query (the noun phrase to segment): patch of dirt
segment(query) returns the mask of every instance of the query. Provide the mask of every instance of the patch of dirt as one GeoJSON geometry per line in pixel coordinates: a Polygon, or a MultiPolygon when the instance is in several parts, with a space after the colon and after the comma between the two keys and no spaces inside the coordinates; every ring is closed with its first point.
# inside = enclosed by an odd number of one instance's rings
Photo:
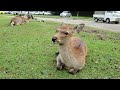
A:
{"type": "Polygon", "coordinates": [[[96,37],[100,40],[105,40],[107,38],[105,34],[106,33],[101,32],[98,30],[83,30],[83,32],[86,32],[92,34],[96,34],[96,37]]]}
{"type": "Polygon", "coordinates": [[[105,40],[107,37],[105,35],[101,34],[98,34],[96,35],[99,40],[105,40]]]}
{"type": "Polygon", "coordinates": [[[100,31],[93,28],[90,28],[85,26],[82,31],[84,32],[91,33],[96,33],[94,34],[100,33],[100,31]]]}
{"type": "Polygon", "coordinates": [[[97,39],[102,40],[107,40],[105,39],[112,40],[116,40],[115,43],[119,42],[120,40],[120,35],[116,34],[108,35],[106,32],[98,30],[90,29],[88,29],[86,28],[81,31],[86,32],[92,34],[96,34],[97,39]]]}

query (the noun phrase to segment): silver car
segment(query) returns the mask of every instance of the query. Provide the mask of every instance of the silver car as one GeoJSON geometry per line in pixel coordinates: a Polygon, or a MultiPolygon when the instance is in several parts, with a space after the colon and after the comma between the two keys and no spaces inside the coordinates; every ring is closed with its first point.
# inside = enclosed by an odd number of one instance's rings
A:
{"type": "Polygon", "coordinates": [[[63,17],[69,17],[73,15],[69,12],[71,11],[62,11],[64,12],[60,13],[60,16],[63,17]]]}
{"type": "Polygon", "coordinates": [[[52,15],[51,11],[46,11],[45,10],[44,15],[52,15]]]}

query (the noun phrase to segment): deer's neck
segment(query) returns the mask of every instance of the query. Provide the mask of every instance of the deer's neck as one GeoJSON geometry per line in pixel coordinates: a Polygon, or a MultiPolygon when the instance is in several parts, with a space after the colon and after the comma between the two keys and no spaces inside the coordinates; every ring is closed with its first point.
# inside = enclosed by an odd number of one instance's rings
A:
{"type": "Polygon", "coordinates": [[[68,38],[65,39],[63,44],[59,45],[61,50],[63,51],[66,50],[70,49],[71,45],[71,38],[72,37],[68,38]]]}

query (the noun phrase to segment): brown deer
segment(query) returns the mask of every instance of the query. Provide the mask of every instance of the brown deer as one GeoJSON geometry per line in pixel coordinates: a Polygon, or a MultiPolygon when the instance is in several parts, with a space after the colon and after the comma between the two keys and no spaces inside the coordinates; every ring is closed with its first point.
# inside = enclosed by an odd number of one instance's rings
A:
{"type": "Polygon", "coordinates": [[[57,68],[58,70],[62,70],[64,68],[68,69],[69,73],[74,74],[78,72],[80,70],[85,66],[85,60],[87,53],[87,47],[85,43],[80,39],[79,38],[74,36],[74,33],[77,33],[75,32],[79,33],[81,29],[81,26],[83,29],[84,24],[81,24],[74,27],[69,25],[63,25],[63,24],[59,26],[56,31],[57,32],[52,38],[53,43],[58,43],[59,45],[59,53],[57,57],[56,56],[57,64],[57,68]]]}
{"type": "Polygon", "coordinates": [[[29,18],[28,20],[27,16],[17,16],[13,18],[12,18],[10,22],[11,26],[20,25],[25,24],[23,23],[29,22],[29,18]]]}

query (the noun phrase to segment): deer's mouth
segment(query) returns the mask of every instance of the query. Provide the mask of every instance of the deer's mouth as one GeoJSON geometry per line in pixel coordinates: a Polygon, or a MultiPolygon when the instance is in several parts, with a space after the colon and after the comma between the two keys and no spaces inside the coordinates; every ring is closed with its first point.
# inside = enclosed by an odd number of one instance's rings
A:
{"type": "Polygon", "coordinates": [[[60,40],[56,40],[52,42],[55,44],[57,44],[58,42],[58,44],[62,42],[60,40]]]}
{"type": "Polygon", "coordinates": [[[57,42],[52,42],[55,44],[57,44],[57,42]]]}
{"type": "Polygon", "coordinates": [[[60,45],[64,45],[62,41],[60,40],[59,40],[55,43],[58,43],[60,45]]]}

